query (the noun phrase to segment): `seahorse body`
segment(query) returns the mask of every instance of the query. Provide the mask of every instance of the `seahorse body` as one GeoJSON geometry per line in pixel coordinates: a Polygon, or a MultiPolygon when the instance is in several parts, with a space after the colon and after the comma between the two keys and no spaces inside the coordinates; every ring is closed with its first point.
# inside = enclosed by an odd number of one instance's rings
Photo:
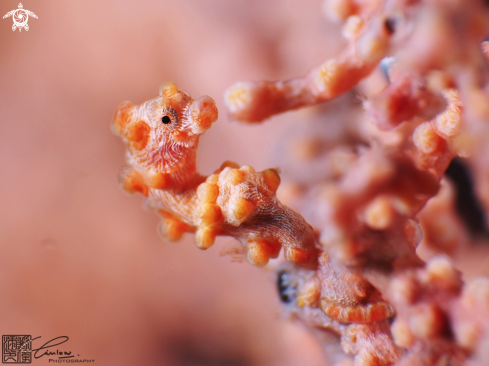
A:
{"type": "Polygon", "coordinates": [[[127,146],[126,161],[128,165],[122,168],[119,177],[120,185],[129,193],[140,192],[145,196],[145,207],[158,211],[164,219],[160,227],[161,234],[170,240],[179,240],[185,232],[195,232],[195,242],[199,248],[206,249],[212,246],[217,235],[228,235],[237,239],[246,247],[248,259],[253,265],[264,266],[270,258],[276,258],[283,246],[285,257],[290,261],[305,264],[314,264],[317,259],[316,236],[308,223],[299,215],[278,201],[276,197],[276,191],[280,183],[280,178],[276,169],[269,169],[259,172],[248,166],[241,166],[232,162],[225,162],[214,174],[207,177],[200,175],[196,168],[196,152],[200,136],[217,120],[218,112],[212,97],[204,96],[194,100],[185,92],[178,90],[174,83],[165,83],[160,87],[159,96],[138,106],[128,102],[122,103],[117,109],[112,126],[113,132],[122,137],[127,146]]]}

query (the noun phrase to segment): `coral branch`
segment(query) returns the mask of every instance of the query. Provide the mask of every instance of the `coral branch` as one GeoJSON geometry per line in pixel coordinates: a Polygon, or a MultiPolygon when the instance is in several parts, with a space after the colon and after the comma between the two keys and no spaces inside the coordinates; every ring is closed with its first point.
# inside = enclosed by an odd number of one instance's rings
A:
{"type": "Polygon", "coordinates": [[[305,77],[285,81],[267,82],[239,82],[230,87],[225,93],[225,102],[232,116],[240,121],[252,123],[262,121],[274,115],[295,109],[320,103],[336,97],[349,90],[365,77],[368,76],[386,54],[392,32],[386,25],[383,14],[372,19],[357,17],[351,17],[345,27],[344,33],[349,39],[349,44],[338,57],[328,60],[308,73],[305,77]]]}
{"type": "MultiPolygon", "coordinates": [[[[338,19],[345,20],[345,34],[349,36],[349,47],[338,57],[311,71],[306,77],[283,82],[239,83],[227,90],[225,99],[232,116],[245,122],[258,122],[275,114],[328,100],[350,89],[371,72],[383,56],[391,52],[396,56],[388,71],[390,85],[364,102],[368,131],[365,137],[365,147],[359,148],[340,176],[332,180],[302,186],[302,207],[307,207],[309,221],[319,230],[322,249],[317,270],[307,270],[288,264],[279,268],[279,289],[288,312],[322,333],[338,334],[344,354],[355,354],[355,365],[434,365],[448,358],[452,364],[460,364],[469,358],[471,353],[481,354],[475,343],[487,329],[489,318],[485,317],[482,327],[460,319],[463,288],[460,274],[446,257],[436,257],[425,263],[416,255],[416,248],[424,236],[417,216],[429,200],[437,195],[444,174],[454,156],[468,157],[477,168],[479,183],[487,176],[486,144],[488,111],[487,104],[488,67],[479,43],[489,34],[488,11],[479,0],[469,7],[458,1],[405,1],[365,2],[365,8],[354,1],[339,2],[327,1],[327,10],[338,19]],[[395,311],[396,317],[391,329],[384,323],[395,311]],[[351,340],[369,339],[364,343],[351,340]]],[[[452,251],[465,237],[448,209],[450,195],[439,196],[437,204],[447,211],[442,217],[421,215],[432,250],[452,251]],[[445,222],[442,226],[443,217],[449,218],[455,232],[451,238],[445,222]]],[[[487,193],[479,193],[487,207],[487,193]]],[[[481,47],[487,56],[487,43],[481,47]]]]}

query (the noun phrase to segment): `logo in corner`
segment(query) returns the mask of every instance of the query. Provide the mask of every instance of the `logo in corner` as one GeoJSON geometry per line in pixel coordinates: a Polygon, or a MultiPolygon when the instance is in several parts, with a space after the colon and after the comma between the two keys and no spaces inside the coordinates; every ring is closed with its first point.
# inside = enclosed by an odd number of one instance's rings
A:
{"type": "Polygon", "coordinates": [[[13,23],[12,30],[15,31],[18,27],[19,33],[23,27],[27,32],[29,29],[29,27],[27,23],[28,21],[29,15],[35,18],[39,18],[33,12],[23,9],[23,5],[19,2],[18,9],[13,10],[4,15],[3,18],[4,19],[11,16],[13,17],[13,23]]]}
{"type": "Polygon", "coordinates": [[[32,359],[32,339],[31,335],[2,335],[2,363],[7,364],[24,364],[31,363],[32,359]]]}

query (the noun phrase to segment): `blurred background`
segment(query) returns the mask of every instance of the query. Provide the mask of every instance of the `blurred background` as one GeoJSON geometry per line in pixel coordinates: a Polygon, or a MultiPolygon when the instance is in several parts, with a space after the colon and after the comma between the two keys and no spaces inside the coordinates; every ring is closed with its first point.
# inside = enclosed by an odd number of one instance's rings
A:
{"type": "MultiPolygon", "coordinates": [[[[157,234],[158,216],[143,209],[141,195],[128,196],[117,185],[118,168],[124,164],[124,147],[119,138],[111,134],[109,126],[117,105],[126,99],[138,104],[157,95],[158,85],[170,80],[196,97],[206,94],[215,99],[221,115],[217,123],[202,137],[198,157],[199,170],[207,175],[228,159],[260,169],[280,165],[283,159],[273,153],[279,134],[295,125],[304,114],[290,113],[262,125],[246,126],[229,120],[222,99],[223,91],[236,81],[287,78],[301,75],[339,51],[343,43],[338,27],[325,20],[321,12],[322,0],[197,0],[162,1],[96,0],[24,0],[21,4],[39,17],[28,19],[29,31],[12,31],[12,17],[0,21],[0,334],[27,334],[37,338],[34,347],[58,336],[68,336],[70,341],[55,348],[73,353],[102,365],[322,365],[321,349],[300,325],[282,319],[273,273],[219,255],[220,250],[233,240],[225,237],[206,253],[197,249],[190,234],[181,243],[167,243],[157,234]]],[[[1,0],[1,15],[18,8],[18,0],[1,0]]],[[[48,356],[32,361],[37,365],[48,364],[48,356]]]]}

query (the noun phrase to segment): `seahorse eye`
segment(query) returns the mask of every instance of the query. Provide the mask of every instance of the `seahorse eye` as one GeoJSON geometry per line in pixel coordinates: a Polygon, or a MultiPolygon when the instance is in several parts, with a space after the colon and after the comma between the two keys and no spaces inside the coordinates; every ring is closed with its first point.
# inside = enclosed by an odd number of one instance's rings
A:
{"type": "Polygon", "coordinates": [[[163,108],[162,113],[161,122],[166,125],[171,124],[178,122],[178,116],[176,112],[173,108],[168,106],[168,107],[163,108]]]}

